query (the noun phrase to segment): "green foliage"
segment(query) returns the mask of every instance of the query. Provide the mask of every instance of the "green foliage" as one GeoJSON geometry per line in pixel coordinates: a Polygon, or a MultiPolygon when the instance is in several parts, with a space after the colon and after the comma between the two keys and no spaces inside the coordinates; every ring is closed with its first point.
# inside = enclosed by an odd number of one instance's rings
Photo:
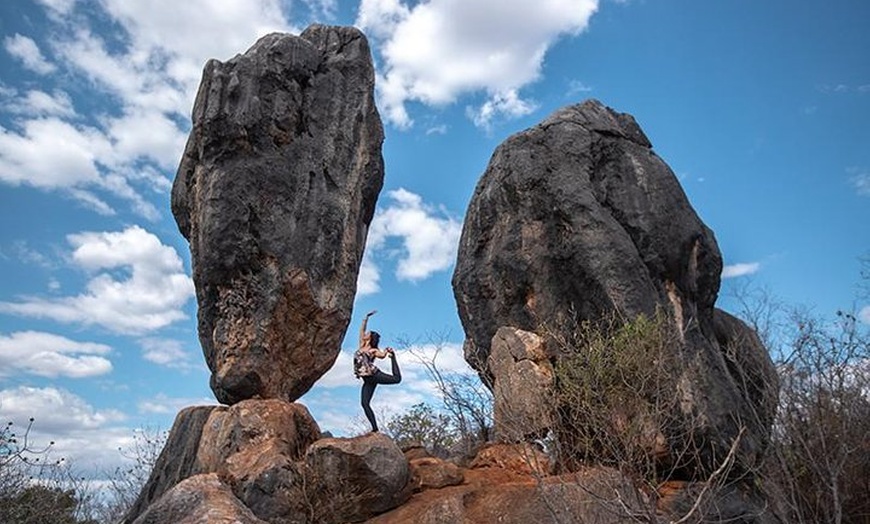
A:
{"type": "Polygon", "coordinates": [[[27,487],[12,495],[0,499],[0,522],[8,524],[90,524],[96,522],[91,520],[79,520],[77,515],[79,503],[75,490],[71,489],[66,490],[56,487],[52,487],[36,484],[27,487]]]}
{"type": "Polygon", "coordinates": [[[401,448],[416,444],[423,445],[431,455],[443,457],[447,452],[457,441],[457,432],[447,414],[435,410],[430,404],[420,403],[415,405],[407,412],[392,418],[387,424],[387,431],[401,448]]]}
{"type": "Polygon", "coordinates": [[[664,452],[665,436],[676,424],[675,415],[678,411],[676,360],[680,343],[666,315],[661,313],[652,318],[640,316],[627,322],[614,315],[599,322],[584,322],[578,325],[569,340],[555,338],[562,354],[555,365],[556,377],[553,402],[557,415],[554,429],[561,468],[571,470],[589,461],[611,465],[650,481],[654,481],[657,474],[655,456],[664,452]]]}

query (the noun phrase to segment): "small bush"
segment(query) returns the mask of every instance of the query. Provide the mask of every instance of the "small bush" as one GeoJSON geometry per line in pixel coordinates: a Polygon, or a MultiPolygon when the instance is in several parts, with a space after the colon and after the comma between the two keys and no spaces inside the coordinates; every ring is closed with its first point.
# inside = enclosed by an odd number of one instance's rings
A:
{"type": "Polygon", "coordinates": [[[653,483],[660,477],[661,464],[656,460],[668,455],[666,438],[678,425],[679,404],[677,383],[676,360],[680,341],[666,315],[660,313],[651,318],[641,316],[627,322],[614,315],[599,322],[583,322],[576,326],[570,339],[555,338],[561,353],[555,365],[556,378],[552,404],[556,410],[555,436],[560,469],[573,470],[584,464],[593,462],[618,468],[653,483]]]}

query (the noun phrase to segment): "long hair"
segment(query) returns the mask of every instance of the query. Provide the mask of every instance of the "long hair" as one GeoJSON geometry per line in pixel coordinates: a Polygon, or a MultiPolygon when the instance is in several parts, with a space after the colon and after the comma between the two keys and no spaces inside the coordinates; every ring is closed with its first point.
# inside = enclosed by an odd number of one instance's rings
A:
{"type": "Polygon", "coordinates": [[[379,333],[375,331],[371,331],[370,334],[370,347],[374,348],[378,348],[379,341],[380,339],[380,335],[379,333]]]}

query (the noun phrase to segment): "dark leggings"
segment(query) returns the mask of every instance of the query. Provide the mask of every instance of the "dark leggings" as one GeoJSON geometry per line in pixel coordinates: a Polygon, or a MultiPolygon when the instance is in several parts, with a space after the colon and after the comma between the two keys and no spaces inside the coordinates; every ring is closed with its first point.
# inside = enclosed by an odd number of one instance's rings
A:
{"type": "Polygon", "coordinates": [[[377,370],[374,375],[367,376],[363,377],[363,383],[361,391],[361,404],[365,414],[371,425],[372,431],[377,432],[378,428],[375,416],[370,406],[370,402],[376,387],[379,384],[397,384],[401,382],[401,373],[395,355],[391,355],[392,375],[377,370]]]}

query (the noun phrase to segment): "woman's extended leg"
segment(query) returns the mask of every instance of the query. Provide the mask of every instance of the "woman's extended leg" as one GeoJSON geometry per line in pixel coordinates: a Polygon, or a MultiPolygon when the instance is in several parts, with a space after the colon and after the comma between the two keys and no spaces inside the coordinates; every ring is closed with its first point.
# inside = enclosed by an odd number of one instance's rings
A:
{"type": "Polygon", "coordinates": [[[392,376],[379,371],[376,375],[379,384],[396,384],[400,383],[402,379],[400,370],[394,353],[390,354],[392,376]]]}

